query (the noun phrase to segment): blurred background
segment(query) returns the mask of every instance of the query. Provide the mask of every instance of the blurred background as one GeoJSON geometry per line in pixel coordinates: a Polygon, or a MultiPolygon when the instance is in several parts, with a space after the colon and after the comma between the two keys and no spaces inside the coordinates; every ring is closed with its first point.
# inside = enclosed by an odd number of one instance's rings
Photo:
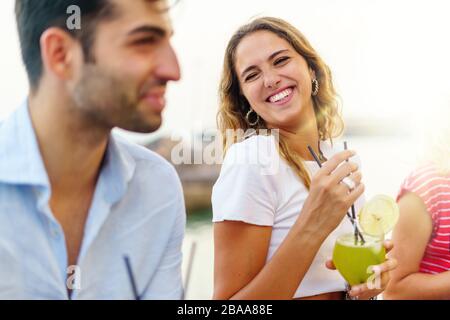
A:
{"type": "MultiPolygon", "coordinates": [[[[423,157],[431,135],[440,127],[448,127],[450,96],[448,76],[450,72],[450,3],[444,0],[323,0],[308,1],[299,0],[183,0],[171,11],[175,32],[173,43],[182,67],[183,77],[181,81],[170,86],[164,124],[156,134],[140,135],[120,131],[120,134],[161,154],[170,161],[172,148],[181,142],[192,155],[201,152],[206,137],[214,137],[216,128],[215,119],[218,103],[217,91],[225,47],[234,30],[254,17],[269,15],[286,19],[303,32],[331,68],[337,89],[342,99],[346,129],[344,138],[361,157],[367,198],[382,192],[395,197],[401,182],[423,157]]],[[[220,171],[220,165],[194,164],[176,165],[184,187],[188,216],[188,229],[183,249],[185,256],[183,270],[187,287],[186,299],[209,299],[212,295],[213,273],[213,245],[210,202],[211,188],[220,171]]],[[[13,10],[15,0],[1,0],[0,5],[1,54],[0,65],[0,121],[6,117],[25,99],[28,88],[25,72],[21,61],[13,10]]]]}

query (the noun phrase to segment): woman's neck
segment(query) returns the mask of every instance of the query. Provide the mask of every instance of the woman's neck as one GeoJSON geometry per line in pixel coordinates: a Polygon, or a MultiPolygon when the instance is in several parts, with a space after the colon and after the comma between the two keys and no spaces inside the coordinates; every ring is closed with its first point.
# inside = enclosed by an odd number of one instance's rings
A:
{"type": "Polygon", "coordinates": [[[303,159],[309,161],[315,160],[311,154],[308,149],[308,146],[311,146],[314,151],[318,155],[322,154],[319,147],[319,137],[318,130],[300,131],[292,132],[281,129],[280,134],[285,140],[292,150],[303,159]]]}
{"type": "Polygon", "coordinates": [[[319,156],[321,155],[320,147],[319,145],[320,141],[318,128],[317,121],[313,107],[305,108],[305,109],[300,118],[303,119],[303,121],[291,127],[287,128],[280,128],[280,136],[282,136],[294,152],[303,159],[308,160],[315,160],[311,154],[308,149],[308,146],[311,146],[315,153],[319,156]],[[306,119],[308,121],[304,121],[306,119]]]}

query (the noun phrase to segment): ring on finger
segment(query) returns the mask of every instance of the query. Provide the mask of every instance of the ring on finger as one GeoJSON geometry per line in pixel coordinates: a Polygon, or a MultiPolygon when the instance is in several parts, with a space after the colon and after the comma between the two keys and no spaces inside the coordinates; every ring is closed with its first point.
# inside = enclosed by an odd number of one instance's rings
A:
{"type": "Polygon", "coordinates": [[[356,185],[354,181],[350,178],[349,177],[346,177],[340,181],[345,184],[349,189],[351,191],[353,191],[355,189],[356,185]]]}

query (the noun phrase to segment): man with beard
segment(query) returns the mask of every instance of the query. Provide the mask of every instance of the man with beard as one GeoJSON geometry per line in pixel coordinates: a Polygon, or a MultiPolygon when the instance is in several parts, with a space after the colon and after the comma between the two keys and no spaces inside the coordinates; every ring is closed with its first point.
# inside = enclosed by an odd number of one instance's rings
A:
{"type": "Polygon", "coordinates": [[[0,298],[9,299],[177,299],[182,297],[181,250],[185,224],[185,210],[180,181],[173,167],[156,154],[113,135],[111,131],[115,127],[142,133],[154,132],[160,127],[167,83],[180,79],[179,65],[170,41],[172,31],[168,14],[169,4],[162,0],[16,0],[16,16],[23,59],[29,79],[30,91],[28,98],[0,127],[0,298]],[[74,28],[68,21],[71,8],[80,13],[81,28],[74,28]]]}

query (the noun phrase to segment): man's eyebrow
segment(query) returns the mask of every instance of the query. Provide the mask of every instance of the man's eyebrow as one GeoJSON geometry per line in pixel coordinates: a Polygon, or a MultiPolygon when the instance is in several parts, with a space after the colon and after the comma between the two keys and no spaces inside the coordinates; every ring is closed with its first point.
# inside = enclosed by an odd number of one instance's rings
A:
{"type": "MultiPolygon", "coordinates": [[[[267,60],[268,61],[272,60],[273,59],[278,55],[281,53],[289,51],[288,49],[283,49],[278,51],[277,51],[271,54],[267,60]]],[[[241,77],[243,77],[245,74],[253,69],[257,68],[255,67],[257,66],[253,65],[248,67],[241,73],[241,77]]]]}
{"type": "Polygon", "coordinates": [[[167,36],[171,36],[173,35],[173,31],[168,32],[167,30],[157,26],[148,25],[145,25],[138,27],[130,31],[127,35],[130,36],[137,34],[144,33],[150,33],[155,34],[163,38],[167,36]]]}

